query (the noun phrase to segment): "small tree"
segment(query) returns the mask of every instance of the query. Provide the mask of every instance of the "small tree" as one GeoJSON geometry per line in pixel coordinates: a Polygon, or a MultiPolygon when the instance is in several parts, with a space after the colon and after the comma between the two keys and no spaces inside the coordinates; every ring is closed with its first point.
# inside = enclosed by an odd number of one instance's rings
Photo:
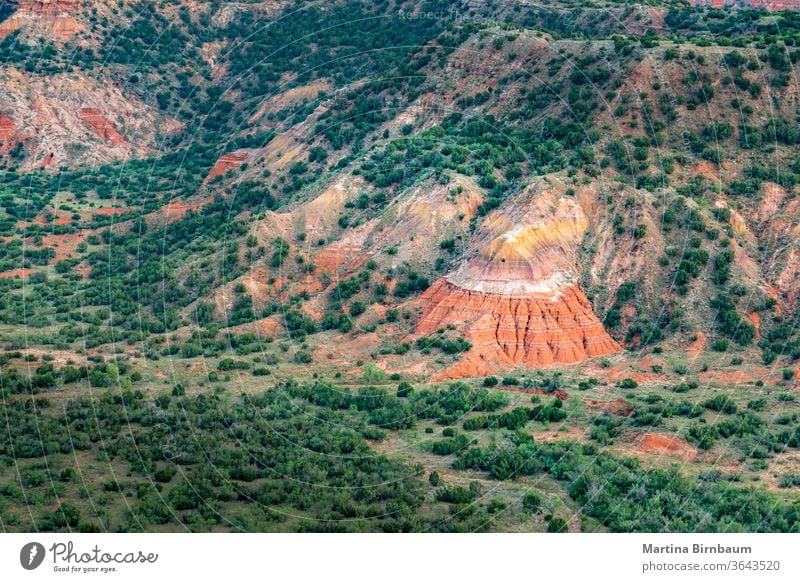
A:
{"type": "Polygon", "coordinates": [[[398,386],[396,394],[398,398],[402,398],[407,397],[413,392],[413,388],[411,384],[403,380],[398,386]]]}
{"type": "Polygon", "coordinates": [[[565,520],[557,517],[552,517],[549,521],[547,529],[548,533],[566,533],[568,530],[568,526],[565,520]]]}
{"type": "Polygon", "coordinates": [[[362,370],[363,374],[363,379],[366,384],[371,385],[384,382],[386,377],[385,372],[372,362],[369,362],[363,366],[362,370]]]}
{"type": "Polygon", "coordinates": [[[523,508],[533,511],[538,510],[541,506],[542,501],[540,496],[534,492],[530,491],[525,493],[522,502],[523,508]]]}

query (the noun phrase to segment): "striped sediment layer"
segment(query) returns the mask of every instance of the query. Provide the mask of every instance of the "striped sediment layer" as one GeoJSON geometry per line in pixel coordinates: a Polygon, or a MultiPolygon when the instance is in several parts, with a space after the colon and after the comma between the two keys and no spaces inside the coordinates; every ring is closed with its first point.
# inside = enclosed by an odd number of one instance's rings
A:
{"type": "Polygon", "coordinates": [[[566,285],[551,293],[501,294],[463,289],[443,278],[438,281],[421,297],[424,306],[416,332],[417,336],[426,336],[450,325],[458,326],[473,346],[462,359],[439,375],[440,380],[486,375],[499,371],[518,367],[539,368],[578,363],[593,357],[603,356],[619,351],[620,347],[606,332],[601,322],[594,313],[590,302],[576,285],[566,285]]]}

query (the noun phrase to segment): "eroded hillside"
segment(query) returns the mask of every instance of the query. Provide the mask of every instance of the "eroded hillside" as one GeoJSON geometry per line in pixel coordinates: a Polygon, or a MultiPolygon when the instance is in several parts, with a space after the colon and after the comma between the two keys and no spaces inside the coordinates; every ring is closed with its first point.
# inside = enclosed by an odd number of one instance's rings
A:
{"type": "MultiPolygon", "coordinates": [[[[777,3],[738,10],[666,2],[455,3],[443,0],[299,2],[0,2],[0,255],[0,388],[18,427],[46,420],[54,434],[75,430],[82,453],[109,436],[109,456],[130,479],[121,485],[102,483],[107,498],[137,490],[133,508],[114,503],[98,521],[106,529],[194,527],[314,529],[303,512],[329,524],[352,518],[351,530],[480,530],[495,519],[506,529],[621,531],[678,527],[788,530],[794,505],[783,490],[797,488],[800,249],[798,86],[800,15],[777,3]],[[257,462],[237,457],[231,435],[291,475],[313,465],[331,485],[381,482],[376,498],[316,496],[303,485],[289,487],[257,462]],[[151,451],[172,432],[189,439],[195,428],[205,441],[179,458],[195,482],[222,466],[222,480],[201,483],[215,510],[205,510],[169,461],[130,458],[128,436],[151,451]],[[753,509],[746,517],[710,520],[720,495],[753,509]],[[598,485],[605,469],[624,473],[631,488],[614,497],[598,485]],[[734,484],[733,474],[761,482],[758,496],[734,484]],[[96,401],[101,399],[99,428],[82,421],[96,401]],[[546,489],[544,499],[522,501],[525,487],[546,489]],[[243,498],[264,504],[254,513],[238,511],[243,498]],[[313,459],[316,454],[348,458],[344,466],[313,459]],[[675,483],[681,495],[660,495],[664,481],[675,483]],[[691,499],[691,510],[673,507],[671,498],[691,499]],[[167,495],[146,488],[151,472],[167,495]],[[117,412],[126,406],[136,416],[125,425],[117,412]],[[283,433],[304,444],[287,450],[283,433]]],[[[65,455],[55,440],[37,448],[15,427],[4,454],[29,464],[19,487],[36,490],[39,457],[65,455]]],[[[17,493],[4,488],[0,516],[13,529],[23,522],[17,493]]],[[[100,527],[48,512],[30,518],[47,529],[100,527]]],[[[91,510],[67,471],[62,482],[79,514],[91,510]]]]}
{"type": "MultiPolygon", "coordinates": [[[[728,47],[693,40],[693,13],[668,9],[635,18],[643,35],[665,25],[689,40],[631,35],[631,12],[618,13],[618,36],[592,7],[572,22],[597,36],[569,37],[567,21],[548,22],[537,7],[503,27],[490,23],[445,29],[453,11],[432,12],[437,18],[393,17],[419,45],[371,56],[362,73],[330,51],[353,21],[341,20],[330,34],[309,42],[328,57],[309,69],[296,69],[297,55],[278,52],[275,62],[258,61],[243,69],[244,55],[273,43],[273,30],[238,45],[229,35],[280,8],[249,4],[231,13],[213,4],[205,11],[169,3],[149,15],[133,4],[20,3],[5,22],[42,28],[68,16],[80,22],[73,34],[35,40],[31,30],[9,30],[5,43],[45,42],[64,71],[48,72],[27,60],[4,67],[7,91],[0,106],[6,163],[30,174],[39,194],[31,205],[7,204],[6,234],[59,261],[59,273],[81,273],[91,299],[95,277],[131,277],[130,258],[101,259],[107,238],[87,247],[85,238],[105,223],[122,238],[141,231],[140,224],[165,231],[161,250],[171,263],[167,286],[145,293],[155,301],[169,287],[178,295],[166,311],[146,300],[141,313],[157,328],[190,330],[199,311],[216,322],[287,333],[286,302],[308,330],[340,329],[366,358],[387,342],[427,341],[444,327],[467,351],[452,364],[431,366],[430,377],[450,377],[570,363],[664,341],[679,348],[700,331],[746,346],[796,312],[797,270],[793,115],[798,103],[793,50],[759,42],[771,29],[751,19],[753,42],[728,47]],[[88,69],[89,55],[110,45],[138,49],[121,30],[158,32],[166,26],[177,31],[167,42],[183,44],[168,91],[142,92],[138,86],[168,74],[160,63],[114,51],[88,69]],[[204,235],[182,250],[183,229],[200,219],[225,222],[224,251],[204,235]],[[188,74],[192,35],[209,18],[216,38],[203,45],[204,70],[188,74]],[[84,178],[79,167],[135,158],[158,158],[163,160],[107,167],[84,178]],[[732,324],[720,319],[713,298],[727,306],[732,324]],[[416,73],[390,82],[392,66],[416,73]],[[372,67],[385,68],[384,76],[359,76],[372,67]],[[386,312],[404,314],[397,323],[386,322],[386,312]],[[70,50],[82,56],[66,65],[70,50]]],[[[697,13],[703,22],[728,26],[723,13],[697,13]]],[[[300,20],[277,23],[288,30],[304,26],[300,20]]],[[[762,350],[786,354],[773,342],[762,350]]],[[[494,14],[511,18],[502,6],[494,14]]]]}

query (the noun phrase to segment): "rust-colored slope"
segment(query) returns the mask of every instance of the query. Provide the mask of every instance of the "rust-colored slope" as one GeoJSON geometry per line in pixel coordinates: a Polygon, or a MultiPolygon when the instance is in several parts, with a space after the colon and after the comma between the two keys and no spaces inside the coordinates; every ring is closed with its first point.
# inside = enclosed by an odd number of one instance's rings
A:
{"type": "Polygon", "coordinates": [[[536,368],[560,364],[573,364],[592,357],[608,355],[620,350],[619,345],[609,336],[596,316],[589,301],[576,285],[563,286],[557,293],[508,295],[476,291],[460,288],[443,278],[436,282],[420,299],[426,303],[417,331],[417,335],[428,335],[451,324],[458,326],[467,324],[463,335],[474,344],[465,357],[440,375],[439,380],[473,376],[482,376],[498,370],[520,366],[536,368]]]}
{"type": "Polygon", "coordinates": [[[0,39],[24,27],[29,23],[34,24],[40,32],[65,40],[84,28],[72,15],[76,10],[77,2],[72,0],[21,0],[17,6],[17,11],[9,18],[0,24],[0,39]]]}
{"type": "Polygon", "coordinates": [[[79,111],[79,117],[96,135],[107,141],[118,144],[125,144],[126,140],[117,130],[113,123],[105,117],[102,111],[98,108],[81,108],[79,111]]]}
{"type": "Polygon", "coordinates": [[[243,165],[248,159],[248,153],[245,151],[238,151],[222,155],[222,156],[217,160],[207,176],[205,180],[209,180],[217,176],[224,175],[229,171],[237,169],[243,165]]]}
{"type": "Polygon", "coordinates": [[[0,115],[0,141],[7,141],[16,130],[16,128],[12,120],[4,115],[0,115]]]}
{"type": "Polygon", "coordinates": [[[0,152],[4,152],[10,150],[15,140],[15,136],[17,132],[17,129],[12,119],[4,115],[0,114],[0,152]]]}

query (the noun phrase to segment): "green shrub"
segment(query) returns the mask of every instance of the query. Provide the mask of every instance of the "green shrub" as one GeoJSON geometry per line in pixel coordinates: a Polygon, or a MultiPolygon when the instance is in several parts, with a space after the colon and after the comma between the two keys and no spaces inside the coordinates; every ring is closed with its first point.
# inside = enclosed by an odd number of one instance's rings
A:
{"type": "Polygon", "coordinates": [[[532,491],[529,491],[524,494],[522,502],[523,508],[533,511],[537,510],[541,507],[542,501],[541,497],[536,493],[532,491]]]}
{"type": "Polygon", "coordinates": [[[308,352],[300,350],[294,353],[293,360],[298,363],[305,364],[312,363],[313,359],[312,355],[308,352]]]}
{"type": "Polygon", "coordinates": [[[217,366],[218,370],[222,371],[245,370],[250,368],[250,363],[243,361],[239,360],[235,360],[231,358],[225,358],[220,360],[217,366]]]}
{"type": "Polygon", "coordinates": [[[729,396],[721,394],[703,402],[703,406],[708,409],[727,414],[733,414],[737,411],[737,407],[734,401],[729,396]]]}

